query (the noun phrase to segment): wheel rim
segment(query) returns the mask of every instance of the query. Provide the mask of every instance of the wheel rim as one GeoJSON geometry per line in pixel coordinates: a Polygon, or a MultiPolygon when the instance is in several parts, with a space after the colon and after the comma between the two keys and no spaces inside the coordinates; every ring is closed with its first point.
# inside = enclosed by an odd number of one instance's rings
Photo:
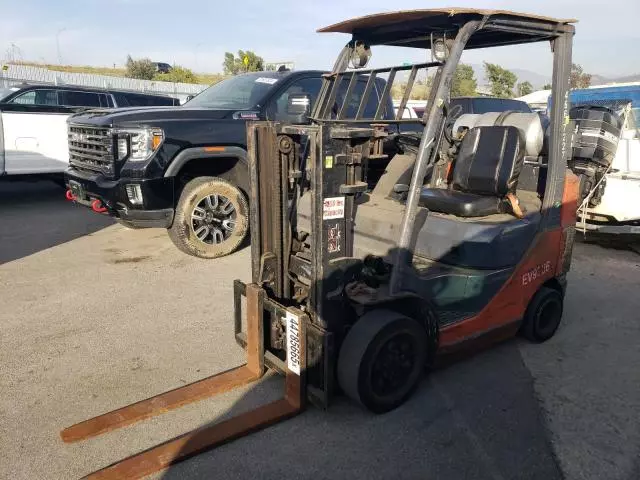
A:
{"type": "Polygon", "coordinates": [[[193,209],[191,215],[191,226],[196,237],[203,243],[211,245],[222,243],[230,238],[236,226],[237,211],[230,199],[222,195],[214,194],[210,194],[201,199],[193,209]]]}
{"type": "Polygon", "coordinates": [[[372,366],[370,379],[372,392],[379,397],[386,397],[394,394],[406,386],[415,368],[416,358],[416,346],[413,337],[407,333],[401,333],[392,337],[380,347],[372,366]]]}
{"type": "Polygon", "coordinates": [[[559,322],[561,314],[561,307],[559,303],[553,300],[549,300],[542,305],[538,310],[536,325],[537,324],[539,333],[545,334],[552,330],[554,330],[559,322]]]}

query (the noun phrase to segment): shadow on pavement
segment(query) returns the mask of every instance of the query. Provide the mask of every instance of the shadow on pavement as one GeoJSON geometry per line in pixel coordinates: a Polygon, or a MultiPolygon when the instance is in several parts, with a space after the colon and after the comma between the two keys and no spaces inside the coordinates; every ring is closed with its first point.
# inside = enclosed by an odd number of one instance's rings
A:
{"type": "MultiPolygon", "coordinates": [[[[533,389],[533,380],[520,355],[517,341],[509,342],[434,372],[423,381],[419,390],[405,405],[387,414],[378,416],[368,413],[340,397],[326,413],[311,407],[297,417],[171,467],[160,477],[164,480],[222,478],[339,479],[343,478],[462,479],[559,479],[563,477],[551,447],[541,411],[533,389]]],[[[236,403],[224,419],[278,398],[282,393],[282,381],[276,377],[255,386],[236,403]]]]}
{"type": "Polygon", "coordinates": [[[84,207],[72,203],[65,199],[65,190],[53,182],[44,180],[35,182],[14,182],[0,181],[0,264],[24,257],[54,246],[97,231],[114,223],[110,217],[97,214],[84,207]]]}
{"type": "Polygon", "coordinates": [[[596,245],[607,249],[631,251],[640,254],[640,240],[638,235],[628,234],[613,235],[609,234],[603,234],[596,232],[589,232],[585,235],[579,232],[575,236],[577,242],[589,245],[596,245]]]}

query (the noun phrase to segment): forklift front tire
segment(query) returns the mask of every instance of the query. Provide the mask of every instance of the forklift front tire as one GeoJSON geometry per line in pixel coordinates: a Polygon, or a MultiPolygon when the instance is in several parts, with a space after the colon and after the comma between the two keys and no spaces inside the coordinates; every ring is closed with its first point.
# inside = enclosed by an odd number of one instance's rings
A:
{"type": "Polygon", "coordinates": [[[338,379],[340,386],[347,396],[374,413],[383,413],[393,410],[405,402],[415,390],[424,371],[428,345],[426,332],[418,322],[411,318],[391,310],[380,309],[369,312],[362,316],[349,331],[341,347],[338,360],[338,379]]]}
{"type": "Polygon", "coordinates": [[[561,321],[563,310],[563,299],[561,293],[554,289],[543,286],[536,293],[533,297],[528,306],[524,316],[521,328],[521,332],[524,337],[530,341],[536,343],[541,343],[546,341],[554,335],[561,321]]]}

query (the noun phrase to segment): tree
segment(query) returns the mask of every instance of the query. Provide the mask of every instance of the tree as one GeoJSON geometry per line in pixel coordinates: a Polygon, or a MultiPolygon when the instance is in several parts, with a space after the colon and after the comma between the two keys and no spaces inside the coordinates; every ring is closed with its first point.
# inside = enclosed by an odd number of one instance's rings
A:
{"type": "Polygon", "coordinates": [[[552,84],[550,83],[545,84],[542,88],[544,89],[542,90],[551,90],[552,88],[552,84]]]}
{"type": "Polygon", "coordinates": [[[179,66],[175,66],[167,73],[157,74],[154,76],[154,80],[164,81],[178,83],[197,83],[198,80],[195,74],[189,69],[179,66]]]}
{"type": "MultiPolygon", "coordinates": [[[[433,77],[428,77],[426,81],[416,80],[413,86],[410,96],[410,100],[426,100],[428,98],[433,81],[433,77]]],[[[407,87],[407,83],[402,83],[394,82],[391,88],[391,92],[392,98],[399,101],[403,97],[407,87]]]]}
{"type": "Polygon", "coordinates": [[[572,64],[572,67],[570,77],[570,88],[573,89],[587,88],[591,85],[591,81],[592,75],[590,74],[584,73],[582,66],[578,64],[572,64]]]}
{"type": "Polygon", "coordinates": [[[133,60],[131,56],[128,54],[126,64],[126,76],[130,78],[140,79],[145,80],[152,80],[156,73],[156,67],[150,59],[146,58],[141,59],[137,60],[133,60]]]}
{"type": "Polygon", "coordinates": [[[521,97],[529,94],[533,92],[533,87],[532,85],[529,81],[525,81],[517,84],[517,88],[518,96],[521,97]]]}
{"type": "Polygon", "coordinates": [[[452,82],[451,89],[451,97],[472,96],[477,96],[477,82],[473,68],[469,65],[459,64],[456,69],[452,82]]]}
{"type": "Polygon", "coordinates": [[[426,100],[428,99],[433,82],[433,76],[426,78],[426,81],[416,81],[412,90],[410,97],[410,99],[415,100],[426,100]]]}
{"type": "Polygon", "coordinates": [[[245,51],[239,50],[236,58],[231,52],[225,52],[225,58],[223,63],[224,73],[235,75],[239,73],[260,71],[264,70],[264,59],[251,51],[245,51]]]}
{"type": "Polygon", "coordinates": [[[496,64],[492,64],[484,61],[484,64],[486,75],[491,85],[491,94],[497,97],[510,98],[514,97],[513,90],[517,80],[517,76],[512,72],[496,64]]]}

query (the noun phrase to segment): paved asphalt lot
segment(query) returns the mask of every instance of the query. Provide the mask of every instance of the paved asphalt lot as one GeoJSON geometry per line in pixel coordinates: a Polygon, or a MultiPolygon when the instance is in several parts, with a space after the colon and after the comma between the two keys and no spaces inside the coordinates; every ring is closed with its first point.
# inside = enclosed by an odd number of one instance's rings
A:
{"type": "MultiPolygon", "coordinates": [[[[282,383],[276,376],[245,390],[233,392],[82,443],[66,445],[59,440],[59,431],[70,424],[240,364],[244,356],[232,340],[232,279],[249,277],[249,249],[217,261],[202,261],[178,253],[161,230],[129,230],[61,199],[61,190],[47,184],[0,186],[0,479],[73,479],[179,434],[279,396],[282,383]],[[23,190],[29,198],[15,198],[23,190]]],[[[341,399],[326,413],[311,408],[301,416],[198,457],[153,477],[168,479],[250,478],[379,479],[640,479],[640,254],[578,243],[575,250],[563,325],[551,341],[536,346],[517,339],[436,372],[424,381],[416,395],[403,407],[385,416],[373,416],[341,399]]]]}

